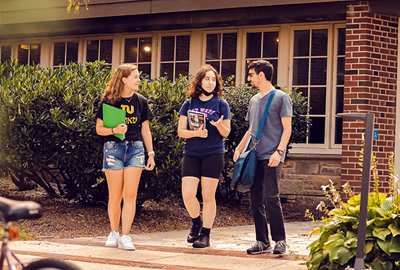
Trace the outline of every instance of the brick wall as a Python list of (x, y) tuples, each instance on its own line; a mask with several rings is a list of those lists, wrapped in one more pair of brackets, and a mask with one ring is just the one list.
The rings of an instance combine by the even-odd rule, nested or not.
[[(387, 167), (389, 153), (394, 151), (395, 131), (395, 118), (397, 67), (398, 18), (389, 16), (371, 13), (367, 1), (356, 1), (348, 5), (346, 16), (346, 49), (345, 72), (344, 103), (344, 113), (365, 113), (374, 112), (374, 130), (378, 130), (379, 138), (373, 142), (373, 152), (377, 158), (379, 174), (380, 192), (388, 192), (388, 171)], [(360, 192), (361, 182), (361, 173), (359, 165), (360, 150), (362, 146), (362, 136), (365, 127), (363, 121), (344, 121), (343, 130), (341, 177), (342, 184), (348, 181), (355, 188), (355, 192)]]

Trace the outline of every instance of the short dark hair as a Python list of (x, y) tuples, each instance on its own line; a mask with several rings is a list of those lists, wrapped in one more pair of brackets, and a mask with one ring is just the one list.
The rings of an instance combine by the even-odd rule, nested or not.
[(257, 74), (258, 74), (262, 71), (264, 73), (265, 77), (268, 81), (272, 81), (274, 70), (273, 66), (269, 61), (263, 60), (252, 61), (248, 66), (248, 69), (254, 69), (256, 73)]

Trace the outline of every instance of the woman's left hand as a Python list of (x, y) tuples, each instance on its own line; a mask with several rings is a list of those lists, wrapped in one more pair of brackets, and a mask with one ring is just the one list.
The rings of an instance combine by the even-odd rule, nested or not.
[(219, 121), (215, 122), (212, 120), (210, 122), (212, 125), (218, 128), (218, 126), (223, 126), (223, 120), (224, 116), (223, 115), (217, 120)]
[(154, 155), (149, 155), (147, 162), (147, 165), (145, 169), (148, 170), (153, 170), (155, 166)]

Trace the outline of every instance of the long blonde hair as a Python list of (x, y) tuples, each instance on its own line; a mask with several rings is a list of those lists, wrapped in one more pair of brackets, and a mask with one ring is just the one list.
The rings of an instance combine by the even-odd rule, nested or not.
[(133, 71), (138, 69), (136, 65), (130, 64), (124, 64), (122, 65), (121, 65), (116, 69), (112, 75), (110, 80), (107, 85), (103, 94), (102, 97), (107, 97), (110, 104), (113, 105), (116, 101), (120, 101), (122, 96), (122, 92), (124, 87), (124, 83), (122, 82), (122, 78), (127, 78), (131, 73)]

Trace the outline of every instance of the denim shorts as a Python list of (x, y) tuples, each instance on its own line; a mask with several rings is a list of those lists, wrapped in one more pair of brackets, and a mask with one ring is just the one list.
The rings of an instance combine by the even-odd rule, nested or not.
[(145, 167), (145, 159), (143, 143), (142, 141), (123, 141), (119, 142), (111, 141), (106, 141), (104, 145), (103, 171), (108, 170), (119, 170), (124, 169), (130, 167)]

